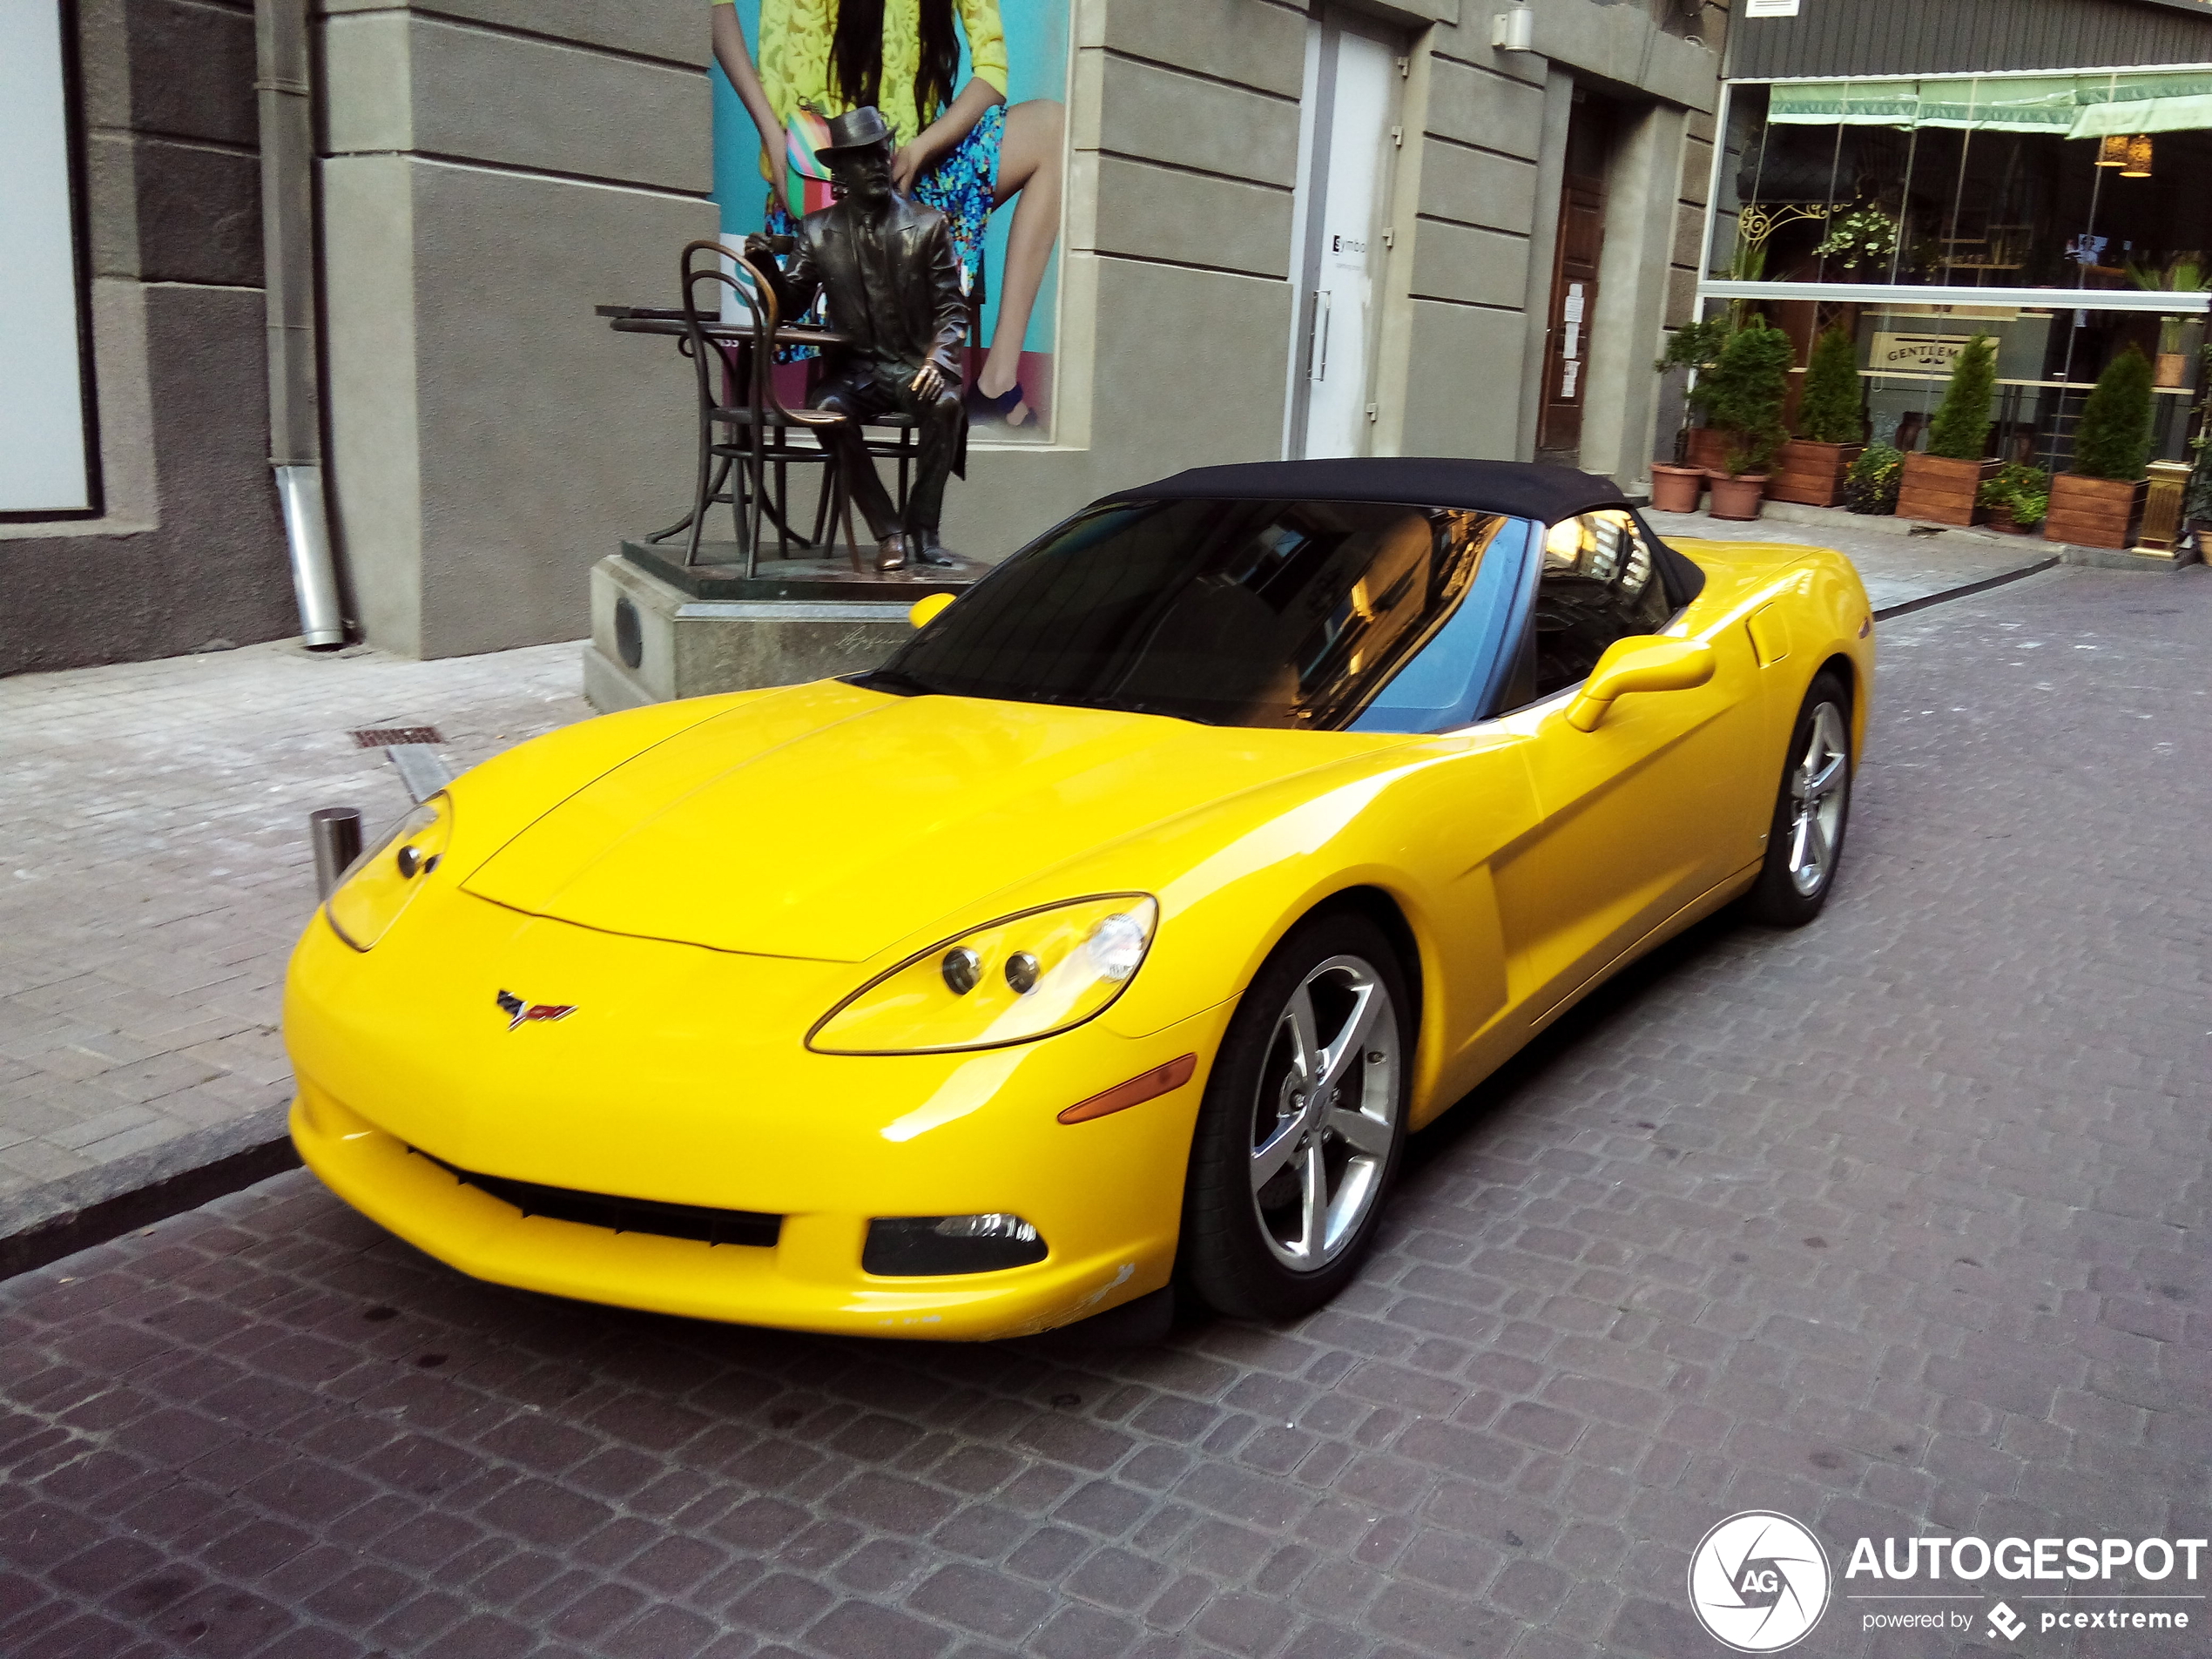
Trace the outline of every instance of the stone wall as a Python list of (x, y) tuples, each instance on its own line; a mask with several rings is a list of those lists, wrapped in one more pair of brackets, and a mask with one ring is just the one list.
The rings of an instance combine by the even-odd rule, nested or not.
[(97, 520), (0, 525), (0, 673), (145, 658), (281, 637), (296, 630), (288, 565), (266, 455), (266, 395), (253, 12), (237, 0), (82, 0), (77, 10), (85, 138), (95, 372), (106, 512)]

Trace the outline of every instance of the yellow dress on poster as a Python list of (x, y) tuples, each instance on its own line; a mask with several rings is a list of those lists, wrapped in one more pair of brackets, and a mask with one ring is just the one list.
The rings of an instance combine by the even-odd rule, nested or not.
[[(786, 126), (804, 105), (828, 116), (853, 108), (853, 100), (831, 88), (830, 49), (837, 22), (837, 0), (761, 0), (756, 65), (761, 85), (779, 122)], [(921, 0), (887, 0), (883, 7), (882, 71), (877, 105), (901, 145), (910, 143), (939, 111), (930, 111), (927, 120), (915, 104), (914, 85), (921, 58)], [(957, 11), (968, 44), (972, 75), (989, 84), (1003, 98), (1008, 88), (1008, 61), (997, 0), (958, 0)], [(711, 0), (714, 4), (731, 4), (733, 0)]]

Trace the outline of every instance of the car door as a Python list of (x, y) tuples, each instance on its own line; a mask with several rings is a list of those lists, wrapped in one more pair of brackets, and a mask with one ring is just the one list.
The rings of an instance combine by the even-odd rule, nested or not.
[(1703, 687), (1620, 697), (1594, 732), (1580, 732), (1565, 718), (1576, 691), (1605, 649), (1619, 638), (1682, 631), (1650, 546), (1631, 515), (1606, 510), (1549, 526), (1515, 676), (1497, 725), (1522, 735), (1541, 819), (1529, 836), (1494, 863), (1512, 1002), (1533, 1022), (1541, 1021), (1640, 940), (1758, 857), (1762, 815), (1746, 810), (1744, 781), (1755, 760), (1760, 709), (1756, 665), (1740, 627), (1704, 635), (1716, 653), (1716, 673)]

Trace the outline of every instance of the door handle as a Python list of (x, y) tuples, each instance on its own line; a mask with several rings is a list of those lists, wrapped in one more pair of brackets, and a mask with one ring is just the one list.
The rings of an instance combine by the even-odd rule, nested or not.
[(1310, 377), (1314, 383), (1325, 381), (1330, 323), (1332, 309), (1332, 290), (1317, 291), (1312, 338), (1310, 342), (1312, 367)]

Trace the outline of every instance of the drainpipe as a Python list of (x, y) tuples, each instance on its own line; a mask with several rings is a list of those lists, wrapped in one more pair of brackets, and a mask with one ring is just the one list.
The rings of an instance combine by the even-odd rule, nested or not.
[(327, 649), (344, 644), (345, 630), (330, 540), (322, 474), (315, 316), (312, 112), (307, 0), (255, 0), (270, 421), (270, 457), (282, 510), (301, 627), (307, 646)]

